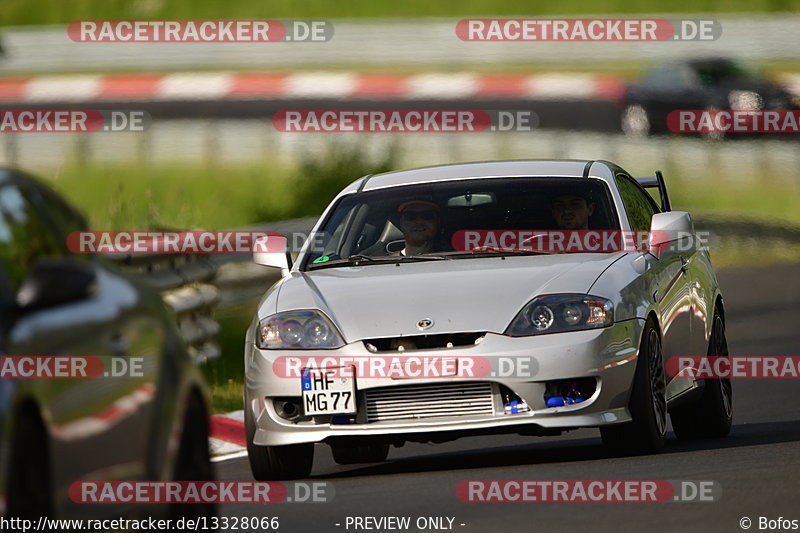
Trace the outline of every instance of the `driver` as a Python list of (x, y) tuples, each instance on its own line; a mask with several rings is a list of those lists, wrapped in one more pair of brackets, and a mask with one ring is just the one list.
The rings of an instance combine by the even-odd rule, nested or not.
[(550, 201), (550, 208), (552, 216), (560, 230), (589, 230), (589, 219), (595, 211), (595, 205), (590, 196), (585, 196), (575, 192), (571, 192), (553, 197)]
[(432, 252), (434, 243), (438, 236), (441, 225), (441, 209), (436, 203), (425, 200), (412, 200), (400, 204), (397, 210), (399, 214), (399, 228), (404, 235), (405, 247), (400, 251), (401, 255), (410, 256)]

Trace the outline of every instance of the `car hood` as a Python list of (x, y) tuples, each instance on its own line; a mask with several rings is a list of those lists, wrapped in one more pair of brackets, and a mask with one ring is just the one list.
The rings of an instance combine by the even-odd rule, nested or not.
[(524, 305), (536, 295), (562, 293), (586, 293), (596, 278), (622, 254), (559, 254), (555, 255), (500, 258), (459, 259), (410, 263), (331, 268), (305, 272), (293, 272), (262, 305), (259, 316), (264, 317), (274, 312), (302, 309), (320, 309), (332, 319), (348, 342), (365, 339), (420, 334), (417, 322), (425, 318), (433, 320), (433, 326), (426, 330), (426, 334), (485, 331), (502, 333)]

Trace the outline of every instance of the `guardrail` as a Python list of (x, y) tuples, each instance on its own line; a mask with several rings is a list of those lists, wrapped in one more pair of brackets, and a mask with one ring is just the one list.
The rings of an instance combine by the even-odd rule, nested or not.
[(179, 331), (186, 343), (190, 355), (196, 364), (203, 364), (220, 356), (221, 351), (215, 339), (220, 330), (220, 325), (213, 319), (213, 309), (220, 298), (219, 290), (211, 283), (217, 273), (217, 266), (210, 261), (208, 257), (200, 254), (147, 254), (125, 255), (115, 254), (106, 256), (119, 266), (122, 270), (139, 277), (160, 291), (164, 300), (175, 316)]
[[(190, 355), (196, 364), (204, 364), (221, 356), (221, 350), (216, 340), (221, 327), (214, 318), (214, 309), (219, 303), (234, 304), (255, 299), (281, 276), (279, 270), (257, 265), (251, 261), (251, 254), (222, 254), (218, 255), (165, 253), (144, 253), (140, 254), (107, 254), (107, 258), (112, 261), (122, 270), (142, 280), (160, 291), (165, 302), (174, 314), (180, 333), (186, 343)], [(247, 231), (276, 231), (287, 234), (294, 233), (308, 235), (316, 218), (302, 218), (266, 224), (243, 229)]]

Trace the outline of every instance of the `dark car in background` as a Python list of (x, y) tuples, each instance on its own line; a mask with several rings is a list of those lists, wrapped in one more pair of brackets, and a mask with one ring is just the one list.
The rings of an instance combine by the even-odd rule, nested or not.
[[(86, 227), (84, 218), (49, 188), (22, 172), (0, 168), (0, 358), (35, 356), (91, 356), (139, 359), (138, 370), (119, 377), (69, 378), (0, 377), (0, 516), (25, 518), (56, 517), (137, 516), (143, 509), (129, 506), (78, 504), (69, 499), (68, 489), (75, 480), (193, 480), (214, 479), (208, 452), (208, 405), (204, 385), (161, 298), (155, 290), (119, 272), (99, 256), (75, 255), (67, 250), (66, 235)], [(172, 507), (170, 511), (208, 514), (214, 507), (189, 509)], [(145, 515), (155, 515), (168, 508), (148, 509)]]
[(621, 114), (621, 127), (624, 133), (637, 136), (668, 132), (666, 116), (674, 110), (775, 110), (796, 108), (796, 97), (776, 83), (755, 72), (751, 72), (735, 61), (725, 58), (706, 58), (659, 65), (647, 72), (641, 80), (626, 87)]

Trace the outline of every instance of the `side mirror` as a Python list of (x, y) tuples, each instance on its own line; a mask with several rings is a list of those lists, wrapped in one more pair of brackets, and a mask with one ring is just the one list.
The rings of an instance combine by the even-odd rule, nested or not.
[(654, 214), (651, 221), (649, 241), (650, 252), (657, 256), (670, 247), (672, 243), (678, 243), (674, 248), (687, 249), (686, 242), (692, 243), (694, 239), (694, 229), (691, 217), (688, 212), (676, 211)]
[(284, 274), (291, 268), (292, 262), (290, 254), (288, 250), (286, 238), (282, 236), (279, 237), (273, 236), (257, 238), (253, 245), (253, 261), (257, 264), (271, 267), (280, 268)]
[(22, 283), (16, 295), (16, 303), (19, 308), (25, 310), (49, 307), (83, 300), (93, 295), (96, 289), (96, 273), (92, 264), (78, 261), (71, 258), (53, 258), (43, 260), (36, 264)]

